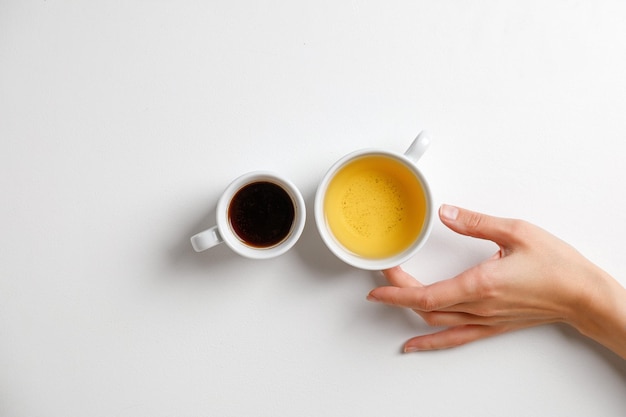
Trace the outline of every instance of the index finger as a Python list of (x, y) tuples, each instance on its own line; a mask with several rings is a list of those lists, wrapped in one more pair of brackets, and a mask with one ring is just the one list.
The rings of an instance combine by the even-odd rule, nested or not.
[(371, 291), (367, 298), (369, 301), (380, 302), (390, 305), (410, 308), (421, 311), (427, 312), (448, 309), (456, 305), (475, 301), (478, 296), (476, 281), (476, 267), (475, 267), (455, 277), (447, 280), (437, 282), (426, 286), (416, 287), (402, 287), (400, 288), (391, 286), (379, 287)]

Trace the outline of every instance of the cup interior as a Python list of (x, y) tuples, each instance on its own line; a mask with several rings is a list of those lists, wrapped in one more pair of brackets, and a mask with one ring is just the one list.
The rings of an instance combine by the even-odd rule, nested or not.
[[(306, 212), (304, 200), (300, 192), (292, 182), (283, 177), (271, 172), (261, 171), (256, 171), (243, 175), (232, 182), (227, 188), (218, 202), (217, 213), (217, 222), (220, 233), (225, 243), (242, 256), (255, 259), (271, 258), (283, 254), (293, 246), (299, 238), (304, 227)], [(284, 212), (289, 204), (293, 207), (291, 224), (283, 230), (284, 236), (276, 235), (274, 241), (266, 241), (261, 244), (257, 241), (251, 240), (250, 234), (242, 233), (242, 228), (233, 223), (232, 217), (233, 213), (233, 206), (237, 199), (246, 198), (241, 196), (245, 194), (248, 189), (257, 188), (262, 184), (268, 184), (273, 187), (267, 188), (273, 193), (265, 197), (272, 206), (266, 210), (270, 213), (275, 212), (277, 208)], [(249, 216), (255, 210), (243, 210), (244, 216)], [(245, 222), (247, 219), (239, 219), (238, 222)], [(287, 198), (290, 202), (280, 201)], [(262, 222), (257, 221), (259, 227)], [(268, 231), (271, 226), (267, 226)]]
[[(414, 163), (404, 155), (382, 150), (364, 149), (344, 156), (329, 169), (319, 185), (316, 194), (314, 211), (317, 228), (326, 246), (340, 259), (350, 265), (367, 270), (380, 270), (390, 268), (401, 264), (414, 255), (424, 244), (431, 231), (433, 214), (432, 199), (430, 189), (425, 179)], [(421, 228), (410, 237), (409, 243), (397, 252), (376, 256), (351, 248), (343, 237), (339, 238), (340, 232), (337, 236), (330, 225), (333, 221), (334, 214), (327, 213), (327, 197), (333, 212), (340, 209), (333, 199), (333, 180), (337, 176), (341, 177), (346, 170), (360, 161), (365, 161), (369, 159), (374, 160), (388, 160), (399, 166), (411, 176), (411, 183), (420, 188), (423, 195), (423, 203), (420, 207), (420, 212), (418, 221), (422, 219)], [(377, 193), (367, 189), (366, 198), (374, 201), (378, 197)], [(342, 210), (346, 212), (345, 208), (349, 200), (342, 200)], [(373, 241), (382, 247), (384, 242)], [(374, 208), (381, 207), (374, 204)]]

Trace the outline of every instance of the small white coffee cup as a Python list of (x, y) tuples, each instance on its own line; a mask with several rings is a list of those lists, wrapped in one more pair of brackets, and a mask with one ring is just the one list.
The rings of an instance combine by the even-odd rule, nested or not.
[(191, 237), (191, 245), (197, 253), (225, 242), (233, 251), (245, 257), (255, 259), (268, 259), (281, 255), (295, 245), (304, 228), (306, 215), (305, 202), (300, 192), (294, 184), (286, 178), (275, 173), (264, 171), (254, 171), (236, 178), (224, 191), (217, 204), (216, 225)]
[(400, 265), (413, 256), (425, 243), (432, 229), (433, 205), (431, 192), (426, 180), (415, 164), (430, 145), (430, 136), (422, 131), (404, 154), (380, 149), (364, 149), (348, 154), (335, 163), (324, 176), (316, 192), (314, 211), (317, 228), (324, 243), (338, 258), (350, 265), (367, 270), (381, 270)]

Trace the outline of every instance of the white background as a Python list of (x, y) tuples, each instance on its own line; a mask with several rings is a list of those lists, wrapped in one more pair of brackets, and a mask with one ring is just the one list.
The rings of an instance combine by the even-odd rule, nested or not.
[[(270, 261), (243, 260), (222, 246), (198, 255), (192, 251), (189, 236), (214, 224), (216, 199), (233, 178), (250, 170), (269, 169), (286, 175), (300, 187), (311, 210), (316, 184), (336, 158), (361, 147), (382, 147), (402, 153), (421, 129), (432, 131), (433, 144), (420, 163), (439, 204), (447, 202), (493, 214), (527, 219), (553, 231), (625, 284), (626, 197), (624, 192), (626, 125), (626, 4), (622, 1), (414, 1), (404, 0), (236, 1), (119, 1), (1, 0), (0, 11), (0, 415), (12, 417), (63, 416), (453, 416), (623, 416), (626, 409), (626, 363), (566, 326), (545, 326), (489, 339), (452, 350), (403, 355), (400, 347), (410, 337), (432, 331), (411, 312), (368, 303), (364, 296), (383, 281), (379, 274), (352, 269), (335, 259), (320, 241), (311, 215), (300, 242), (288, 254)], [(495, 245), (457, 236), (437, 222), (430, 241), (404, 268), (426, 282), (449, 278), (494, 253)]]

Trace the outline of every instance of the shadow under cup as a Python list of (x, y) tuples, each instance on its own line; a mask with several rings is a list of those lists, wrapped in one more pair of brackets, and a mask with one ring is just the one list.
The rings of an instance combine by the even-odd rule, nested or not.
[(318, 187), (315, 202), (315, 217), (319, 233), (327, 246), (338, 258), (355, 267), (368, 270), (380, 270), (397, 266), (409, 259), (423, 246), (432, 228), (432, 200), (430, 190), (427, 183), (413, 161), (403, 155), (385, 151), (361, 150), (345, 156), (332, 166)]

